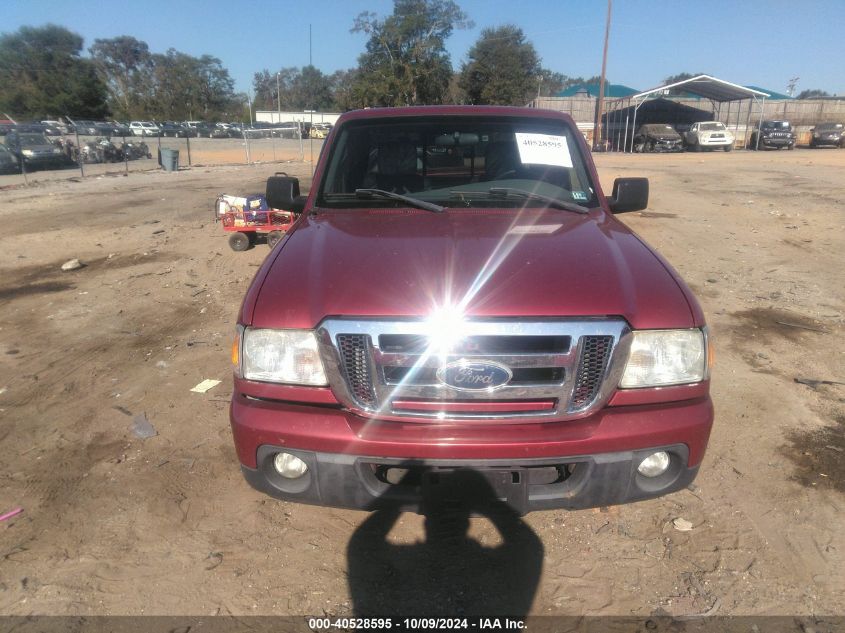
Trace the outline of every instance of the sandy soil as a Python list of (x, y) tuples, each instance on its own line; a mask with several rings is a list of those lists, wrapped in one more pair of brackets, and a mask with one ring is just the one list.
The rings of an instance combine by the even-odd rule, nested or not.
[[(228, 426), (230, 336), (241, 296), (268, 249), (264, 244), (242, 254), (229, 251), (224, 233), (211, 220), (215, 194), (259, 191), (278, 165), (263, 165), (58, 181), (0, 193), (0, 423), (0, 513), (20, 505), (25, 512), (0, 524), (0, 614), (352, 614), (347, 546), (368, 514), (277, 502), (251, 490), (240, 476)], [(795, 382), (795, 378), (845, 382), (844, 319), (845, 151), (799, 150), (791, 152), (687, 154), (672, 156), (596, 156), (606, 190), (618, 175), (650, 176), (653, 196), (649, 210), (622, 218), (665, 255), (697, 291), (711, 326), (718, 356), (712, 382), (717, 419), (709, 451), (694, 487), (665, 498), (601, 511), (533, 513), (523, 520), (541, 543), (542, 569), (531, 609), (532, 614), (836, 614), (845, 602), (845, 468), (845, 386)], [(464, 546), (453, 541), (419, 550), (424, 531), (422, 517), (403, 514), (389, 532), (388, 543), (446, 565), (462, 560)], [(460, 609), (460, 567), (453, 584), (395, 599), (434, 609)], [(469, 535), (487, 548), (503, 540), (489, 520), (472, 519)], [(144, 441), (132, 434), (133, 418), (144, 413), (158, 434)], [(373, 592), (397, 582), (395, 568), (385, 568), (383, 578), (371, 579)], [(206, 377), (223, 381), (204, 395), (188, 391)], [(75, 257), (86, 267), (62, 273), (60, 265)], [(284, 168), (306, 178), (309, 166), (297, 163)], [(675, 518), (691, 521), (692, 531), (677, 531)]]

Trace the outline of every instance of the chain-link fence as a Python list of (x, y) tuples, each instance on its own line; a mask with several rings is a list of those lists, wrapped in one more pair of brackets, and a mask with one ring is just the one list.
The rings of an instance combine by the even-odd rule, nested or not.
[[(120, 136), (102, 137), (71, 134), (47, 137), (52, 145), (60, 151), (42, 155), (19, 156), (17, 167), (10, 165), (0, 175), (0, 187), (32, 184), (38, 181), (97, 176), (112, 173), (125, 173), (170, 168), (170, 151), (178, 152), (178, 169), (218, 165), (245, 165), (257, 163), (313, 162), (319, 154), (323, 139), (282, 138), (265, 132), (258, 139), (256, 131), (250, 131), (245, 138), (199, 138), (140, 136)], [(162, 150), (166, 160), (162, 161)]]

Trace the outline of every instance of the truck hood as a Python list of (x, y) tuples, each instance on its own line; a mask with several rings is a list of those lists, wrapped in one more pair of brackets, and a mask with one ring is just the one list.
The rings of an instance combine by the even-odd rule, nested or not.
[(312, 328), (327, 316), (425, 317), (443, 305), (460, 306), (467, 317), (494, 317), (623, 316), (633, 328), (679, 328), (699, 325), (678, 275), (621, 222), (597, 208), (587, 215), (549, 209), (450, 209), (441, 214), (411, 209), (360, 209), (352, 211), (321, 211), (318, 215), (304, 217), (260, 269), (244, 302), (241, 318), (247, 325), (275, 328)]

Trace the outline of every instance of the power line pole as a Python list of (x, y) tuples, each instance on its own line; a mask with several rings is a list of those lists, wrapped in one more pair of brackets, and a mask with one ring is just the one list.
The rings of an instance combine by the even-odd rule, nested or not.
[(603, 112), (604, 102), (604, 94), (606, 75), (606, 67), (610, 26), (611, 22), (612, 0), (608, 0), (608, 4), (602, 66), (599, 88), (596, 117), (595, 121), (593, 137), (593, 147), (596, 148), (600, 144), (601, 138), (601, 120)]
[(281, 114), (280, 91), (280, 73), (278, 72), (276, 73), (277, 85), (277, 93), (278, 115), (278, 119), (277, 123), (281, 123)]

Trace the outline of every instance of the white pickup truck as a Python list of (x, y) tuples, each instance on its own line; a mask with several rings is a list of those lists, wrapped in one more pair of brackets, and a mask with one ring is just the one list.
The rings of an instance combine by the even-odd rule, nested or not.
[(686, 146), (693, 151), (699, 151), (710, 148), (720, 148), (727, 152), (733, 149), (735, 138), (722, 122), (716, 121), (694, 123), (690, 128), (683, 136)]

